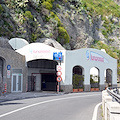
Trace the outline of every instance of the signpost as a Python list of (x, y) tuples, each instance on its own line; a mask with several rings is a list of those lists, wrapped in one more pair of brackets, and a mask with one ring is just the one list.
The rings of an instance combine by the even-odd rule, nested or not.
[(10, 72), (11, 66), (9, 65), (7, 65), (7, 78), (10, 78)]
[(62, 82), (62, 76), (61, 78), (62, 72), (61, 71), (62, 69), (61, 64), (62, 56), (62, 52), (57, 52), (59, 53), (55, 52), (53, 54), (53, 60), (55, 60), (60, 61), (60, 65), (57, 65), (57, 77), (58, 75), (57, 80), (58, 84), (57, 87), (57, 91), (59, 94), (59, 90), (60, 86), (59, 88), (60, 84), (61, 80)]
[(58, 66), (57, 69), (58, 73), (57, 71), (57, 77), (58, 75), (57, 80), (58, 84), (57, 87), (57, 91), (59, 94), (59, 90), (60, 86), (59, 88), (60, 84), (60, 83), (62, 80), (62, 76), (61, 78), (62, 73), (61, 70), (62, 70), (61, 66)]

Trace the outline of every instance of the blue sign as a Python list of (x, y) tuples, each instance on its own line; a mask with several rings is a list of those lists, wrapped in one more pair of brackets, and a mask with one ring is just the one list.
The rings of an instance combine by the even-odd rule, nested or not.
[(62, 52), (57, 52), (59, 53), (55, 52), (53, 54), (53, 60), (62, 60)]
[(9, 65), (7, 65), (7, 70), (10, 70), (11, 68), (11, 66)]

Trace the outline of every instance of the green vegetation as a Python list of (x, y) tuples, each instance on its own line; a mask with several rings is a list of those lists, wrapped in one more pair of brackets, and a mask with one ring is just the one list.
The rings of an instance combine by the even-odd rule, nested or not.
[(52, 4), (48, 2), (47, 3), (46, 1), (42, 3), (42, 7), (47, 8), (45, 9), (51, 10), (52, 8)]
[(73, 89), (83, 88), (83, 86), (84, 76), (82, 75), (74, 74), (73, 77)]
[(56, 22), (57, 20), (57, 25), (58, 27), (62, 25), (62, 24), (60, 20), (57, 15), (53, 12), (51, 10), (50, 15), (51, 17), (50, 18), (55, 20)]
[(67, 32), (64, 27), (59, 27), (58, 30), (58, 34), (57, 41), (61, 43), (62, 44), (70, 43), (69, 42), (70, 38)]
[(13, 8), (14, 9), (19, 8), (23, 9), (27, 6), (26, 2), (27, 4), (28, 0), (5, 0), (6, 3), (9, 8)]
[(93, 15), (94, 13), (104, 16), (108, 16), (112, 14), (113, 16), (120, 17), (120, 11), (119, 13), (120, 9), (120, 5), (119, 7), (114, 1), (110, 0), (82, 0), (82, 6), (87, 10), (90, 15)]
[(0, 15), (4, 10), (1, 4), (0, 5)]
[(41, 0), (42, 4), (44, 2), (49, 2), (50, 3), (54, 2), (54, 0)]
[(107, 37), (108, 39), (108, 35), (106, 30), (104, 29), (102, 29), (102, 33), (106, 39)]
[(115, 29), (116, 26), (120, 27), (120, 22), (115, 25), (114, 26), (114, 21), (111, 19), (114, 17), (120, 17), (120, 6), (119, 6), (112, 0), (69, 0), (74, 7), (77, 8), (78, 11), (80, 12), (84, 10), (87, 13), (90, 24), (95, 21), (92, 19), (95, 18), (100, 15), (102, 16), (103, 24), (104, 29), (101, 30), (103, 35), (104, 35), (107, 40), (108, 38), (108, 36), (112, 34), (114, 29)]
[[(41, 7), (43, 7), (51, 12), (50, 13), (49, 15), (45, 15), (44, 17), (47, 23), (48, 21), (51, 25), (54, 24), (53, 27), (54, 25), (54, 30), (58, 30), (58, 32), (57, 41), (61, 43), (62, 44), (70, 43), (69, 42), (70, 38), (68, 33), (67, 32), (67, 31), (63, 26), (58, 16), (56, 15), (58, 14), (54, 14), (56, 13), (52, 11), (53, 5), (52, 5), (54, 1), (55, 0), (42, 0), (41, 5)], [(54, 35), (52, 33), (48, 33), (44, 36), (48, 37), (52, 37)], [(64, 2), (68, 2), (65, 0), (61, 1)]]
[(95, 48), (101, 50), (101, 49), (105, 49), (106, 53), (110, 55), (112, 57), (116, 59), (119, 59), (118, 55), (120, 51), (120, 50), (117, 50), (116, 48), (109, 46), (108, 45), (103, 43), (100, 41), (96, 41), (96, 43), (90, 47)]
[(53, 5), (52, 5), (54, 1), (55, 0), (41, 0), (41, 7), (45, 8), (51, 11), (53, 7)]
[[(99, 77), (97, 76), (90, 75), (90, 80), (91, 88), (99, 88)], [(95, 77), (96, 79), (98, 81), (95, 81)]]
[(60, 0), (64, 3), (67, 3), (69, 1), (67, 0)]
[(29, 19), (33, 19), (33, 16), (30, 11), (25, 11), (25, 15), (24, 13), (25, 18)]
[(110, 19), (105, 18), (107, 17), (102, 17), (103, 22), (104, 20), (103, 27), (106, 29), (102, 29), (102, 34), (106, 37), (104, 38), (108, 38), (108, 35), (113, 33), (114, 28), (115, 30), (115, 24), (114, 26), (113, 21), (110, 17)]
[[(66, 29), (66, 25), (63, 25), (61, 20), (59, 19), (59, 15), (62, 19), (63, 16), (66, 20), (71, 21), (71, 22), (73, 26), (76, 24), (75, 19), (72, 19), (70, 9), (72, 9), (73, 13), (73, 18), (75, 18), (76, 13), (81, 15), (82, 16), (85, 12), (87, 15), (87, 19), (88, 19), (91, 26), (89, 27), (92, 27), (94, 20), (94, 18), (98, 18), (95, 16), (101, 15), (101, 16), (103, 23), (101, 28), (99, 28), (95, 30), (100, 30), (107, 40), (111, 42), (115, 40), (109, 39), (109, 35), (112, 35), (113, 31), (116, 27), (120, 27), (120, 21), (119, 23), (115, 23), (115, 22), (117, 18), (115, 17), (120, 17), (120, 7), (111, 0), (4, 0), (5, 2), (4, 6), (3, 7), (0, 3), (0, 15), (2, 15), (2, 18), (0, 22), (4, 24), (0, 26), (5, 31), (7, 31), (7, 36), (9, 32), (10, 38), (11, 36), (10, 32), (14, 31), (15, 32), (16, 30), (16, 34), (14, 33), (17, 37), (23, 37), (28, 40), (33, 42), (37, 39), (41, 37), (45, 37), (54, 38), (63, 45), (69, 42), (72, 37), (70, 38), (68, 33)], [(4, 22), (7, 17), (8, 19), (13, 22), (7, 22), (11, 25), (9, 25)], [(15, 22), (16, 26), (12, 26)], [(115, 18), (115, 21), (112, 19)], [(24, 30), (25, 31), (27, 32), (25, 34)], [(2, 32), (1, 36), (4, 33)], [(6, 8), (5, 10), (5, 6), (7, 6)], [(10, 11), (10, 12), (7, 11), (11, 10)], [(62, 14), (62, 15), (59, 14), (63, 13)], [(99, 17), (98, 20), (100, 20)]]

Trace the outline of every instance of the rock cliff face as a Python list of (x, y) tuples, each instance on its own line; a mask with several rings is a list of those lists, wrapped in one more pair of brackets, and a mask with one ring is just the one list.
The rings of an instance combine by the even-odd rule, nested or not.
[[(60, 49), (72, 49), (70, 50), (77, 49), (87, 47), (91, 47), (99, 49), (105, 49), (108, 54), (118, 60), (118, 76), (120, 76), (120, 5), (120, 0), (0, 0), (0, 36), (2, 40), (0, 43), (0, 47), (4, 47), (8, 46), (11, 50), (10, 46), (6, 44), (8, 40), (15, 37), (20, 38), (26, 39), (29, 43), (33, 42), (44, 42), (48, 44), (55, 47), (56, 45), (60, 47)], [(55, 40), (61, 44), (65, 48), (63, 48), (58, 44), (56, 44)], [(44, 41), (42, 38), (46, 38)]]
[[(106, 0), (106, 1), (111, 3), (112, 8), (111, 8), (111, 15), (108, 10), (108, 13), (110, 14), (106, 14), (106, 11), (97, 11), (100, 7), (104, 7), (102, 0), (97, 3), (93, 3), (90, 7), (87, 0), (31, 0), (1, 0), (0, 3), (0, 36), (5, 37), (9, 39), (15, 37), (20, 37), (25, 39), (29, 42), (34, 42), (38, 40), (40, 38), (52, 38), (59, 42), (60, 43), (67, 49), (77, 49), (85, 47), (89, 47), (97, 41), (102, 41), (102, 42), (115, 47), (119, 48), (120, 40), (120, 14), (116, 12), (116, 14), (113, 14), (112, 11), (117, 10), (115, 11), (120, 11), (120, 6), (117, 5), (120, 1), (114, 1), (118, 3), (117, 4), (110, 1), (112, 0)], [(95, 9), (94, 4), (96, 4), (96, 6), (97, 10)], [(109, 7), (107, 4), (106, 2), (106, 6)]]

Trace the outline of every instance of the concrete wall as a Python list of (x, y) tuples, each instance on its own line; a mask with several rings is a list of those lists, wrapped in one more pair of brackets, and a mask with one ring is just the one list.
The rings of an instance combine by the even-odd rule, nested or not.
[[(7, 83), (7, 92), (11, 92), (11, 85), (12, 79), (13, 69), (22, 69), (23, 78), (22, 87), (22, 92), (25, 92), (26, 90), (27, 73), (27, 68), (25, 64), (25, 57), (21, 55), (13, 50), (4, 48), (0, 48), (0, 57), (4, 59), (3, 74), (3, 83)], [(7, 78), (7, 65), (10, 65), (11, 66), (10, 73), (10, 78)]]

